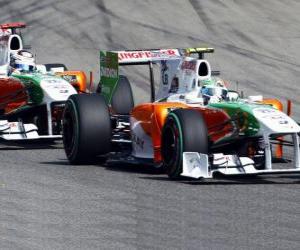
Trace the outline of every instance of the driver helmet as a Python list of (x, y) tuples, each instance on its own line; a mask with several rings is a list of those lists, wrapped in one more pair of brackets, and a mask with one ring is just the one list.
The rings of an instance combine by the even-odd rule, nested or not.
[(202, 81), (202, 84), (201, 93), (205, 103), (212, 102), (217, 102), (222, 100), (226, 100), (227, 98), (228, 89), (226, 87), (223, 80), (219, 78), (210, 77), (212, 78), (205, 80)]
[(33, 72), (35, 68), (35, 61), (34, 57), (32, 53), (26, 50), (20, 50), (15, 53), (12, 53), (11, 56), (10, 66), (15, 70), (22, 72)]

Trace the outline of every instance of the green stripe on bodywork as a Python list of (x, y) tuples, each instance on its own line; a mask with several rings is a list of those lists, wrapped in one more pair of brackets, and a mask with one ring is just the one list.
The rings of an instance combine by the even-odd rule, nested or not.
[(20, 80), (25, 86), (28, 93), (30, 99), (29, 102), (33, 104), (38, 104), (42, 103), (44, 96), (43, 90), (42, 89), (40, 85), (40, 83), (43, 78), (41, 75), (37, 74), (13, 74), (12, 76)]
[(263, 106), (264, 107), (272, 109), (272, 107), (268, 105), (249, 103), (243, 101), (239, 101), (237, 102), (228, 102), (212, 103), (207, 106), (211, 107), (221, 109), (225, 111), (232, 119), (236, 120), (238, 125), (240, 129), (240, 133), (247, 136), (255, 136), (258, 132), (260, 128), (260, 125), (253, 113), (253, 109), (258, 108)]

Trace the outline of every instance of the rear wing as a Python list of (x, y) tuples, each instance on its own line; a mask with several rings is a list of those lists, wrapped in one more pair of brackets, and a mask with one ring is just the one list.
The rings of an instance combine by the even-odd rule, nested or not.
[(10, 30), (12, 34), (15, 34), (16, 33), (16, 29), (26, 28), (26, 24), (23, 22), (14, 22), (12, 23), (0, 24), (0, 28), (2, 31), (9, 30)]
[[(14, 52), (16, 52), (23, 49), (24, 48), (22, 35), (20, 29), (26, 28), (26, 24), (22, 22), (12, 22), (14, 23), (10, 23), (0, 24), (0, 42), (6, 44), (9, 49), (9, 53)], [(26, 50), (30, 48), (30, 46), (26, 46)]]
[(210, 53), (214, 52), (214, 48), (202, 47), (196, 48), (184, 48), (154, 49), (126, 50), (118, 51), (100, 51), (100, 76), (101, 92), (104, 96), (107, 102), (110, 104), (113, 93), (118, 81), (119, 77), (119, 66), (128, 65), (149, 65), (150, 78), (151, 90), (151, 100), (154, 101), (155, 97), (155, 93), (153, 73), (153, 63), (157, 63), (162, 61), (175, 60), (182, 60), (183, 57), (188, 56), (195, 53), (199, 55), (199, 59), (203, 59), (205, 53)]
[(117, 53), (118, 57), (118, 63), (119, 65), (146, 64), (157, 61), (166, 60), (179, 59), (182, 55), (179, 49), (146, 49), (144, 50), (130, 50), (118, 51), (114, 51), (112, 52)]
[(207, 53), (212, 53), (214, 52), (214, 48), (204, 47), (200, 47), (198, 48), (189, 48), (185, 49), (186, 53), (186, 55), (197, 54), (198, 54), (199, 59), (204, 59), (204, 54)]
[(144, 64), (148, 64), (149, 62), (153, 62), (165, 60), (169, 60), (178, 59), (184, 56), (188, 56), (194, 54), (199, 54), (199, 59), (203, 59), (205, 53), (213, 53), (215, 49), (207, 47), (197, 47), (195, 48), (180, 48), (158, 49), (149, 49), (133, 50), (115, 51), (111, 51), (118, 54), (118, 64), (121, 65)]

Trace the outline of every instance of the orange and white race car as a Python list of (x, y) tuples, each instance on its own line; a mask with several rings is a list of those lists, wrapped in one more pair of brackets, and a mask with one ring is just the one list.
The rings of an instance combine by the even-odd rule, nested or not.
[[(63, 139), (65, 151), (68, 159), (72, 164), (81, 164), (93, 162), (96, 156), (100, 156), (102, 160), (119, 160), (126, 162), (149, 163), (154, 166), (162, 169), (172, 178), (183, 176), (198, 178), (211, 178), (217, 173), (228, 175), (279, 173), (289, 173), (300, 172), (299, 134), (300, 128), (298, 124), (282, 111), (282, 103), (275, 99), (265, 99), (261, 96), (254, 96), (247, 98), (241, 98), (239, 93), (229, 90), (221, 79), (214, 77), (209, 62), (204, 59), (204, 54), (213, 52), (213, 48), (192, 48), (188, 49), (164, 49), (100, 52), (101, 94), (71, 95), (66, 103), (63, 118)], [(119, 74), (119, 66), (128, 65), (144, 65), (149, 67), (150, 76), (151, 102), (134, 106), (132, 91), (130, 84), (126, 76)], [(272, 153), (273, 144), (283, 144), (293, 147), (292, 167), (277, 169), (273, 167), (274, 153)], [(158, 65), (160, 72), (160, 85), (156, 94), (154, 80), (153, 65)], [(293, 140), (287, 141), (283, 139), (285, 135), (290, 135)], [(276, 156), (283, 157), (280, 149)]]

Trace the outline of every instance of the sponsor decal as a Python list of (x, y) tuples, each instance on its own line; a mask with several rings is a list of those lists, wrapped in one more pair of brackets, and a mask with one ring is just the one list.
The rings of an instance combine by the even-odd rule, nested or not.
[(102, 67), (101, 66), (100, 71), (101, 76), (112, 78), (114, 78), (118, 77), (118, 71), (116, 69), (110, 68)]
[(279, 113), (275, 110), (269, 109), (257, 109), (255, 110), (259, 112), (260, 113), (262, 113), (261, 118), (264, 119), (276, 120), (278, 121), (279, 119), (279, 123), (282, 124), (287, 124), (288, 122), (285, 116), (285, 115)]
[(145, 141), (138, 137), (136, 134), (132, 133), (132, 141), (143, 150), (144, 149), (144, 145)]
[(77, 83), (77, 79), (76, 75), (61, 75), (61, 77), (65, 80), (70, 83)]
[(272, 109), (258, 108), (256, 109), (255, 110), (255, 111), (266, 114), (275, 113), (276, 111)]
[(115, 87), (118, 80), (118, 54), (113, 52), (108, 52), (100, 51), (100, 74), (101, 76), (100, 81), (102, 85), (102, 92), (106, 100), (107, 100), (109, 104)]
[(64, 94), (68, 93), (69, 91), (66, 89), (62, 90), (60, 90), (59, 93)]
[(105, 56), (104, 52), (103, 54), (100, 54), (100, 72), (101, 76), (111, 78), (118, 78), (118, 64), (117, 57), (116, 59), (117, 54), (109, 52), (107, 52)]
[(270, 109), (265, 109), (261, 108), (259, 109), (255, 109), (254, 112), (256, 113), (257, 117), (261, 119), (265, 122), (270, 126), (278, 126), (277, 128), (281, 127), (282, 128), (292, 128), (293, 126), (291, 123), (290, 119), (284, 114), (276, 110)]
[(160, 50), (154, 51), (156, 50), (150, 51), (128, 51), (118, 52), (118, 58), (119, 62), (126, 61), (130, 61), (131, 59), (135, 61), (147, 61), (147, 59), (153, 59), (166, 58), (170, 58), (179, 56), (179, 53), (177, 49), (166, 49), (164, 50)]
[(188, 70), (195, 71), (196, 67), (196, 61), (184, 61), (181, 65), (181, 69), (184, 70)]
[(60, 80), (56, 79), (46, 79), (44, 80), (46, 83), (53, 84), (59, 84), (62, 82)]

